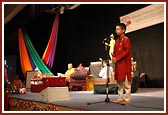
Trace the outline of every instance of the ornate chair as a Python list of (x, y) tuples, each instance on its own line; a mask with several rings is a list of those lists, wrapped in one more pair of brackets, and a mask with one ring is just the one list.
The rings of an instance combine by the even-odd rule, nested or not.
[(81, 86), (82, 87), (82, 91), (86, 91), (86, 80), (88, 75), (86, 70), (82, 67), (78, 67), (76, 70), (76, 73), (72, 74), (70, 77), (69, 88), (71, 92), (73, 87), (74, 86)]

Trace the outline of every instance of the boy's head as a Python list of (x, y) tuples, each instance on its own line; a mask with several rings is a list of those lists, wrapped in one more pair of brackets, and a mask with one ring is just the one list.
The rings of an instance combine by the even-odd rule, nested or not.
[(125, 33), (126, 29), (126, 25), (124, 23), (120, 23), (116, 25), (116, 34), (119, 36)]
[(104, 68), (105, 66), (109, 66), (109, 60), (103, 60), (103, 64)]

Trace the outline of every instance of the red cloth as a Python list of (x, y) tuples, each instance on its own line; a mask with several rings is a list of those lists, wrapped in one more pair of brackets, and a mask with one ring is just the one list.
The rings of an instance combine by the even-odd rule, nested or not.
[(126, 77), (127, 74), (128, 81), (131, 81), (131, 59), (132, 55), (131, 50), (131, 44), (129, 38), (125, 36), (121, 37), (123, 38), (118, 38), (116, 41), (114, 48), (114, 53), (113, 51), (112, 57), (116, 57), (117, 63), (116, 61), (115, 68), (115, 80), (121, 81), (125, 81)]

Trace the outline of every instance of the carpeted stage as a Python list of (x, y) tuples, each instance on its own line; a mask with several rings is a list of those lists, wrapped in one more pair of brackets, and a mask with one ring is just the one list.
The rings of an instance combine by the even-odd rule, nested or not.
[[(99, 103), (95, 104), (87, 105), (88, 101), (90, 104), (91, 102), (104, 101), (104, 100), (106, 96), (105, 94), (93, 94), (93, 92), (91, 91), (76, 91), (70, 92), (70, 100), (63, 101), (59, 101), (49, 102), (60, 106), (62, 106), (76, 108), (88, 111), (163, 111), (164, 109), (164, 89), (158, 88), (140, 88), (137, 93), (133, 93), (132, 96), (132, 101), (131, 105), (127, 105), (123, 106), (124, 105), (119, 105), (112, 103)], [(28, 100), (37, 101), (41, 102), (41, 97), (39, 93), (36, 93), (26, 92), (26, 94), (12, 94), (11, 97), (16, 98), (18, 98)], [(113, 100), (117, 98), (117, 95), (111, 94), (109, 96), (110, 100)], [(46, 101), (45, 103), (47, 103)]]

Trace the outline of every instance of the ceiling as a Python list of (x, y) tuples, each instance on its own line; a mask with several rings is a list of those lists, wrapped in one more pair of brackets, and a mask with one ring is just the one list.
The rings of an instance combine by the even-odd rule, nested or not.
[(27, 4), (13, 4), (9, 5), (11, 4), (8, 4), (4, 5), (4, 25), (6, 25), (11, 19), (12, 21), (12, 18), (16, 16), (23, 8), (27, 6)]
[[(58, 12), (59, 12), (64, 15), (62, 15), (64, 21), (66, 20), (70, 20), (81, 21), (87, 18), (86, 16), (88, 16), (92, 17), (93, 21), (94, 21), (93, 17), (95, 16), (90, 16), (96, 14), (101, 15), (101, 14), (105, 15), (111, 15), (114, 17), (118, 17), (126, 14), (136, 10), (144, 7), (148, 5), (148, 4), (118, 4), (98, 5), (91, 5), (87, 4), (83, 5), (71, 5), (47, 4), (5, 4), (4, 7), (4, 27), (5, 51), (5, 55), (17, 54), (15, 53), (18, 52), (18, 48), (17, 31), (19, 27), (24, 27), (28, 25), (32, 24), (33, 20), (38, 20), (41, 18), (45, 18), (44, 16), (47, 16), (52, 17)], [(12, 44), (14, 45), (12, 46), (17, 48), (11, 48), (10, 44)], [(75, 16), (77, 16), (80, 20), (75, 19)], [(41, 17), (39, 17), (43, 14), (48, 14)], [(62, 26), (66, 26), (67, 25), (63, 23)], [(72, 15), (73, 18), (68, 18)], [(67, 11), (67, 10), (71, 10), (72, 11)]]

